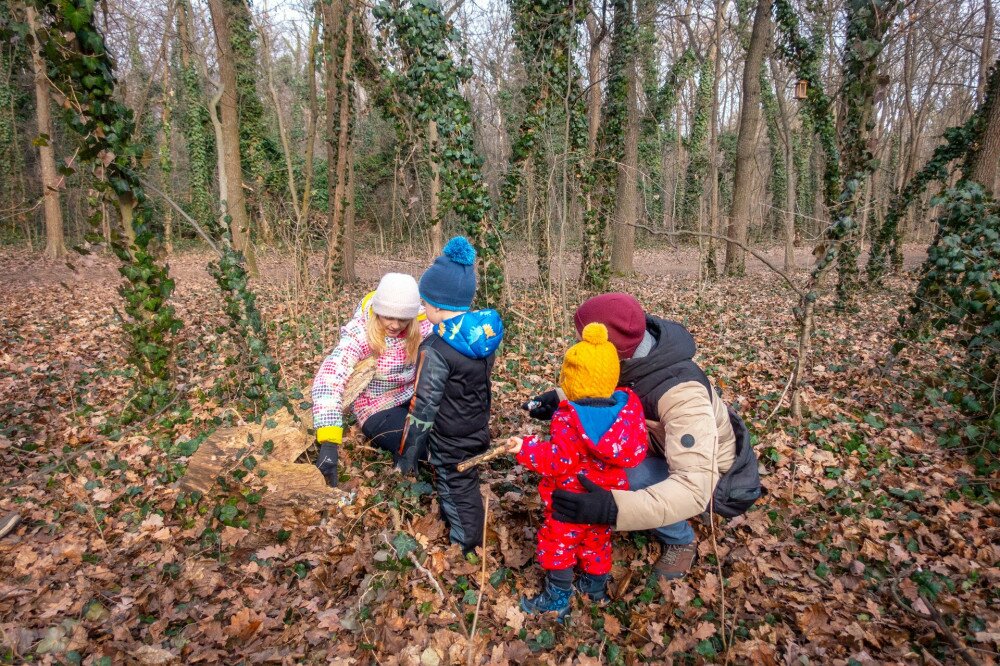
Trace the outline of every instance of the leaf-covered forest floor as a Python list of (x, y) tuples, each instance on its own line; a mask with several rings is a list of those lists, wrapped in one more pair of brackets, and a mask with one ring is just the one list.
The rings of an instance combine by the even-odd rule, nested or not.
[[(769, 493), (751, 513), (715, 528), (696, 520), (700, 558), (686, 580), (669, 583), (646, 582), (658, 548), (640, 533), (615, 538), (613, 603), (595, 608), (576, 600), (567, 626), (521, 614), (518, 596), (537, 591), (542, 574), (531, 560), (540, 508), (534, 482), (509, 460), (496, 461), (484, 475), (490, 513), (485, 560), (469, 562), (447, 544), (427, 475), (415, 481), (393, 475), (387, 459), (360, 446), (345, 445), (345, 485), (356, 492), (356, 503), (312, 526), (276, 525), (259, 515), (260, 494), (245, 484), (256, 472), (251, 465), (200, 499), (182, 493), (177, 483), (192, 452), (211, 429), (242, 422), (230, 403), (233, 347), (203, 253), (182, 253), (172, 260), (178, 314), (185, 323), (176, 345), (178, 396), (157, 421), (110, 431), (105, 422), (120, 412), (129, 388), (116, 304), (114, 265), (101, 257), (73, 258), (76, 271), (4, 249), (0, 260), (0, 514), (20, 512), (22, 525), (0, 541), (0, 662), (97, 663), (340, 663), (344, 664), (553, 663), (957, 663), (965, 654), (983, 664), (996, 663), (1000, 631), (1000, 535), (997, 506), (986, 500), (998, 480), (978, 478), (964, 450), (942, 446), (963, 424), (948, 406), (924, 397), (938, 364), (957, 362), (935, 343), (921, 343), (905, 353), (890, 376), (879, 372), (913, 280), (896, 278), (886, 291), (862, 295), (856, 313), (836, 314), (824, 298), (819, 311), (807, 419), (795, 425), (778, 406), (797, 350), (791, 291), (764, 271), (699, 287), (689, 251), (642, 255), (638, 265), (688, 266), (670, 276), (654, 271), (613, 285), (636, 294), (649, 311), (685, 322), (699, 343), (699, 361), (745, 417), (756, 436)], [(516, 280), (508, 336), (495, 365), (493, 433), (499, 438), (530, 426), (518, 403), (554, 383), (569, 338), (568, 317), (583, 297), (572, 282), (548, 295)], [(311, 376), (360, 296), (383, 270), (421, 271), (424, 259), (359, 261), (363, 281), (330, 299), (296, 295), (285, 284), (287, 258), (267, 254), (256, 286), (288, 384), (307, 390)]]

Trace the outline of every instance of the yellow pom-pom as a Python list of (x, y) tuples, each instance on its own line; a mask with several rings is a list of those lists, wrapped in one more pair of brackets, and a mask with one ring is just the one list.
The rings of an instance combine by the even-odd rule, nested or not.
[(608, 332), (606, 327), (602, 324), (594, 322), (586, 325), (582, 332), (582, 339), (591, 344), (600, 344), (608, 342)]

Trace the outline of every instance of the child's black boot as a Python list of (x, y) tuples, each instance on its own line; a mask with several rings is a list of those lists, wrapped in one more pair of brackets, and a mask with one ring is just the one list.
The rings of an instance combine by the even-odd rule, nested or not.
[(571, 580), (557, 580), (551, 571), (546, 577), (543, 592), (532, 598), (522, 597), (520, 601), (521, 610), (530, 614), (540, 614), (552, 612), (556, 612), (558, 621), (563, 623), (570, 610), (570, 602), (573, 592)]
[(607, 601), (609, 598), (607, 591), (608, 574), (596, 575), (598, 574), (583, 573), (576, 583), (576, 587), (579, 592), (587, 597), (592, 602), (597, 603)]

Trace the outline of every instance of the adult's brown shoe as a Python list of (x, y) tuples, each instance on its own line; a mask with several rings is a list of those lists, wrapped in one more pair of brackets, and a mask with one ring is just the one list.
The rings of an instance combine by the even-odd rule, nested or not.
[(653, 566), (653, 575), (669, 580), (680, 579), (689, 571), (697, 553), (697, 543), (682, 545), (663, 545), (662, 553)]

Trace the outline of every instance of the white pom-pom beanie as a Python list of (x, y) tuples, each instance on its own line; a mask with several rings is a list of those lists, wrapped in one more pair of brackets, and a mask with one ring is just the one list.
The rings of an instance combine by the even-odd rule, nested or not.
[(381, 279), (372, 299), (372, 308), (375, 314), (394, 319), (414, 319), (418, 315), (420, 308), (420, 298), (416, 280), (408, 274), (396, 273), (387, 273)]

